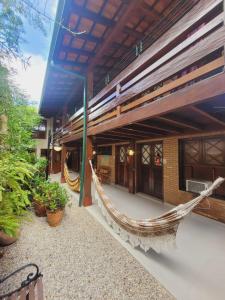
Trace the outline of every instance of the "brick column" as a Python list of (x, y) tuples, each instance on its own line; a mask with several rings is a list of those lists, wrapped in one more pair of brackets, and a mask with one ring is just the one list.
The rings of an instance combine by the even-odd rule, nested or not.
[(163, 170), (164, 194), (164, 198), (165, 202), (168, 202), (173, 204), (177, 204), (179, 196), (179, 162), (178, 153), (179, 155), (178, 139), (173, 137), (174, 138), (168, 138), (163, 141), (163, 157), (164, 161)]

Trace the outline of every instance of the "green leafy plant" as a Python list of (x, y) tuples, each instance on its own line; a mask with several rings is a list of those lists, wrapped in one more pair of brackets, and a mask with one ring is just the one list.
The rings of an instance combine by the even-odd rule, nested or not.
[(0, 222), (0, 230), (11, 236), (15, 236), (19, 227), (21, 223), (22, 219), (27, 218), (27, 207), (30, 206), (29, 194), (30, 194), (29, 188), (29, 184), (35, 170), (33, 166), (24, 160), (13, 154), (9, 152), (2, 152), (0, 159)]
[(53, 212), (58, 210), (59, 209), (64, 209), (65, 205), (68, 203), (69, 199), (69, 197), (66, 190), (57, 182), (51, 182), (46, 185), (46, 198), (45, 202), (47, 209)]
[(48, 163), (46, 158), (45, 158), (39, 157), (41, 158), (38, 158), (35, 164), (35, 167), (39, 176), (43, 177), (44, 176), (45, 178), (45, 173), (44, 173), (46, 169)]

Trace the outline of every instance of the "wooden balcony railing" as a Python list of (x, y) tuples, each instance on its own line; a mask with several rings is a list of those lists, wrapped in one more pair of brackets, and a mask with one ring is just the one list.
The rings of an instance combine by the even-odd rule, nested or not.
[[(224, 56), (225, 34), (223, 0), (202, 0), (195, 7), (161, 37), (131, 64), (124, 70), (107, 86), (97, 94), (94, 98), (89, 101), (88, 108), (88, 132), (91, 134), (96, 132), (95, 128), (103, 123), (119, 116), (148, 103), (165, 97), (197, 82), (213, 76), (218, 73), (224, 72)], [(83, 122), (83, 109), (81, 109), (72, 116), (67, 124), (63, 127), (58, 135), (62, 140), (67, 141), (81, 137)]]

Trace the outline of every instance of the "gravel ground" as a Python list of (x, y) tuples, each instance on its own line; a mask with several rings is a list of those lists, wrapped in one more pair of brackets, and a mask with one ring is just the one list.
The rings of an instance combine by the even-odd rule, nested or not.
[(0, 260), (0, 277), (7, 273), (9, 273), (23, 265), (32, 262), (38, 264), (43, 275), (45, 299), (58, 299), (62, 300), (79, 299), (95, 299), (99, 300), (104, 299), (108, 300), (113, 299), (125, 300), (132, 299), (138, 300), (147, 299), (174, 299), (165, 288), (136, 261), (97, 221), (95, 221), (85, 208), (71, 207), (73, 208), (67, 208), (65, 216), (61, 226), (54, 228), (49, 227), (44, 218), (33, 217), (33, 221), (24, 225), (20, 238), (15, 244), (5, 249), (5, 254)]

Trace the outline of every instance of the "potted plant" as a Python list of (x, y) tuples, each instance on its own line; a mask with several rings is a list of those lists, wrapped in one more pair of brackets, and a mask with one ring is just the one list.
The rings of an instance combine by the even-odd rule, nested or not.
[(33, 191), (33, 205), (36, 216), (41, 217), (45, 217), (46, 215), (46, 208), (45, 203), (44, 196), (35, 191)]
[(17, 217), (12, 214), (6, 214), (8, 213), (3, 214), (1, 211), (0, 218), (0, 246), (7, 246), (17, 241), (19, 234), (20, 221)]
[(35, 213), (38, 217), (45, 217), (46, 215), (45, 196), (45, 188), (48, 183), (49, 182), (44, 181), (44, 179), (40, 177), (37, 177), (34, 181), (32, 192), (33, 204), (34, 209)]
[(47, 221), (49, 225), (53, 227), (58, 226), (61, 222), (63, 217), (65, 206), (69, 200), (69, 197), (65, 189), (57, 182), (51, 182), (46, 185), (46, 195), (45, 199), (47, 216)]

